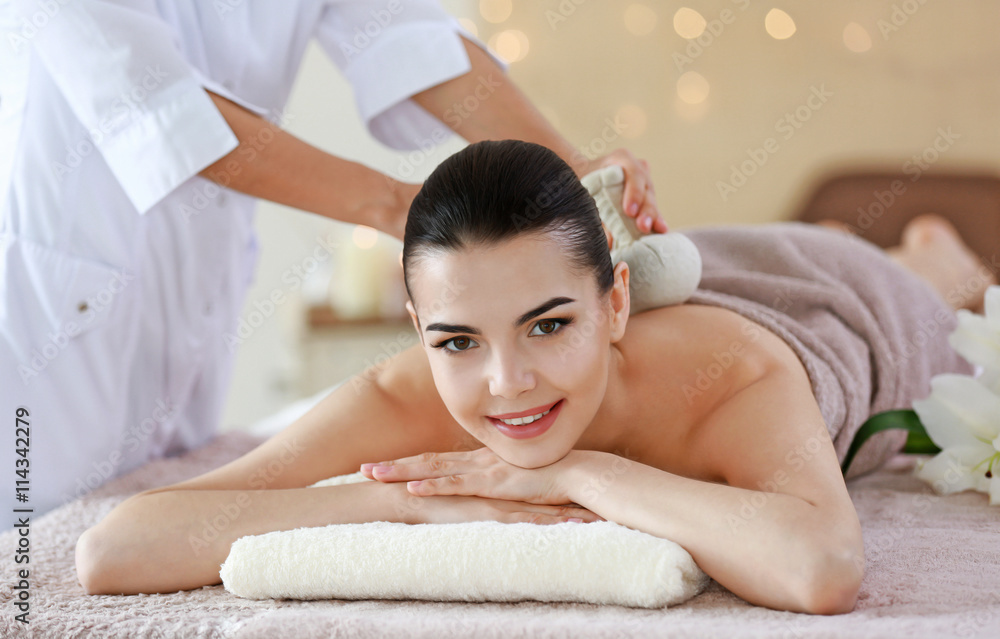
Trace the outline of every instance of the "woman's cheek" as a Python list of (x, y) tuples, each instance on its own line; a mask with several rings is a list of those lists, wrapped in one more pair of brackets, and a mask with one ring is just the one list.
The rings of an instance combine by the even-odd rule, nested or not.
[(477, 417), (478, 401), (481, 395), (475, 390), (476, 378), (471, 372), (454, 365), (446, 366), (435, 374), (435, 382), (442, 399), (449, 410), (458, 421), (468, 420)]
[[(601, 346), (600, 337), (596, 335), (581, 339), (579, 333), (575, 336), (571, 336), (559, 350), (559, 355), (554, 361), (563, 379), (572, 378), (585, 378), (594, 371), (601, 361)], [(608, 349), (605, 344), (604, 350)]]

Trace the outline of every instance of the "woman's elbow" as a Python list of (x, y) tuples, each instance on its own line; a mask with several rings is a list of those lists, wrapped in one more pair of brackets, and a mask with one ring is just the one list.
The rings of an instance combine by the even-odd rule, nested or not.
[(75, 563), (78, 579), (86, 594), (110, 594), (108, 579), (112, 572), (110, 565), (109, 543), (98, 524), (85, 531), (78, 539), (75, 550)]
[(802, 607), (806, 613), (820, 615), (832, 615), (848, 613), (854, 610), (864, 573), (864, 548), (851, 545), (847, 549), (823, 552), (822, 558), (811, 572), (810, 578), (805, 589), (805, 600)]

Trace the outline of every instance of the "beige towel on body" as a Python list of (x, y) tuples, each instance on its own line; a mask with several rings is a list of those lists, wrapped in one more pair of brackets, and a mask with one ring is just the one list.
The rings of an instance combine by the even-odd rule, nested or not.
[[(911, 407), (913, 401), (929, 395), (931, 376), (948, 372), (971, 374), (974, 369), (949, 346), (947, 337), (957, 325), (954, 311), (927, 282), (890, 259), (883, 250), (860, 238), (824, 227), (797, 222), (783, 222), (772, 224), (690, 228), (682, 231), (700, 250), (703, 268), (700, 286), (687, 303), (720, 306), (736, 312), (774, 332), (794, 349), (809, 375), (813, 390), (841, 463), (857, 430), (874, 413)], [(873, 435), (854, 458), (847, 479), (875, 470), (905, 445), (907, 431), (891, 430)]]

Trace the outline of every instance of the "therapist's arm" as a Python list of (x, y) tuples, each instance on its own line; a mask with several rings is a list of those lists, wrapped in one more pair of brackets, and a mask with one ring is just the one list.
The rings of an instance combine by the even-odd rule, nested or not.
[(201, 171), (201, 175), (222, 185), (247, 194), (345, 222), (367, 225), (401, 239), (409, 206), (421, 185), (401, 182), (363, 165), (331, 155), (303, 141), (257, 115), (224, 98), (209, 92), (211, 98), (239, 141), (238, 147)]
[(637, 218), (637, 227), (644, 232), (667, 232), (667, 227), (658, 209), (647, 163), (625, 149), (618, 149), (600, 158), (590, 159), (559, 134), (515, 84), (483, 49), (462, 36), (462, 42), (469, 56), (471, 70), (463, 75), (413, 95), (412, 100), (446, 124), (466, 140), (474, 143), (482, 140), (517, 139), (533, 142), (550, 148), (572, 167), (579, 177), (610, 164), (620, 164), (625, 172), (624, 205), (626, 214)]

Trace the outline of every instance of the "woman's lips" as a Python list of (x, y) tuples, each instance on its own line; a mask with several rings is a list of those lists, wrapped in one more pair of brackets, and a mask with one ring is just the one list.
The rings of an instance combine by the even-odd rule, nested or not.
[(512, 419), (516, 418), (536, 415), (544, 412), (552, 408), (557, 402), (555, 402), (519, 412), (486, 416), (495, 419)]
[[(487, 419), (503, 434), (513, 439), (527, 439), (539, 436), (548, 430), (556, 420), (560, 412), (563, 405), (563, 400), (560, 400), (553, 404), (547, 415), (529, 424), (516, 426), (507, 424), (493, 417), (487, 416)], [(538, 412), (545, 412), (546, 408), (542, 406), (542, 410)], [(528, 413), (529, 415), (538, 414), (537, 412), (534, 413)], [(513, 417), (505, 417), (505, 419), (513, 419)]]

